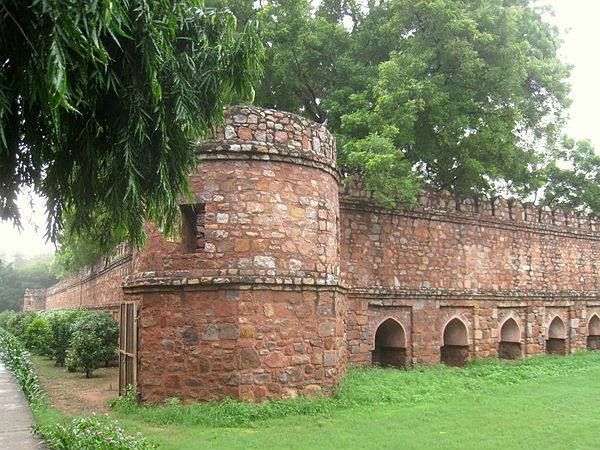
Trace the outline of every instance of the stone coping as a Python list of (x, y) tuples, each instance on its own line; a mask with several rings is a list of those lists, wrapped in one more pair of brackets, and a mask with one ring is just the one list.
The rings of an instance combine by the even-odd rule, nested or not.
[(229, 141), (224, 142), (220, 141), (204, 142), (198, 145), (196, 149), (197, 157), (199, 161), (221, 160), (242, 160), (280, 162), (285, 162), (297, 165), (318, 169), (324, 171), (332, 176), (340, 186), (342, 182), (342, 177), (334, 161), (323, 158), (318, 155), (312, 155), (309, 157), (303, 153), (295, 152), (280, 146), (267, 143), (255, 142), (243, 142), (233, 143)]
[(513, 300), (517, 301), (521, 300), (540, 299), (546, 300), (551, 299), (576, 301), (581, 300), (587, 301), (597, 299), (600, 306), (600, 291), (586, 291), (564, 290), (549, 291), (547, 290), (471, 290), (449, 289), (392, 289), (384, 287), (374, 287), (370, 288), (349, 288), (348, 297), (359, 297), (367, 299), (386, 297), (410, 299), (442, 299), (479, 300), (486, 299), (503, 301), (508, 300)]
[(223, 125), (215, 129), (213, 138), (199, 143), (198, 153), (203, 154), (211, 151), (211, 147), (221, 147), (219, 151), (227, 151), (245, 156), (253, 154), (292, 157), (298, 163), (305, 161), (313, 161), (336, 172), (336, 148), (335, 139), (325, 126), (293, 113), (251, 106), (238, 106), (226, 107), (224, 114), (225, 121)]

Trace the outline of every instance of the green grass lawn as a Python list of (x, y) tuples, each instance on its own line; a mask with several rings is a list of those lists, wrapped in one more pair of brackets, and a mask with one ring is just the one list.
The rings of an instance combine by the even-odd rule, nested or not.
[(110, 414), (131, 431), (140, 431), (160, 444), (159, 448), (171, 450), (186, 449), (436, 449), (600, 449), (600, 353), (584, 352), (567, 357), (540, 356), (514, 363), (497, 361), (477, 362), (468, 369), (435, 368), (403, 371), (378, 369), (350, 371), (334, 399), (280, 401), (258, 405), (230, 402), (215, 406), (198, 405), (186, 406), (174, 404), (162, 408), (129, 406)]

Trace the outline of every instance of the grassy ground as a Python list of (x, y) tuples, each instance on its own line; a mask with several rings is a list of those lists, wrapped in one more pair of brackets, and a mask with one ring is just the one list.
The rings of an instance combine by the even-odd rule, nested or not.
[[(384, 370), (352, 370), (343, 383), (335, 399), (305, 400), (274, 402), (258, 405), (230, 402), (215, 406), (186, 406), (174, 404), (161, 408), (146, 408), (128, 405), (110, 413), (131, 431), (140, 431), (160, 444), (160, 449), (343, 449), (348, 448), (381, 449), (516, 449), (533, 448), (556, 449), (600, 448), (598, 403), (600, 396), (600, 353), (584, 353), (566, 357), (535, 357), (515, 363), (493, 361), (476, 363), (469, 369), (434, 368), (408, 371)], [(47, 412), (44, 421), (59, 419)]]
[(100, 368), (95, 370), (90, 379), (86, 379), (84, 374), (80, 372), (69, 372), (63, 367), (56, 366), (54, 361), (33, 354), (32, 359), (36, 372), (39, 376), (43, 387), (55, 409), (62, 413), (78, 416), (93, 413), (104, 413), (109, 411), (106, 405), (110, 400), (116, 398), (118, 394), (118, 367)]

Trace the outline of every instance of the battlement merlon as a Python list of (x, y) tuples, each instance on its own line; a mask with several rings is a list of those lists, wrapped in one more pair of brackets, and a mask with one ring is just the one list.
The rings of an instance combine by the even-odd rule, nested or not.
[[(447, 191), (436, 192), (431, 190), (424, 190), (418, 198), (419, 206), (405, 209), (409, 211), (450, 213), (477, 218), (487, 218), (510, 223), (518, 223), (535, 227), (555, 229), (564, 229), (570, 231), (578, 230), (582, 232), (593, 233), (600, 233), (600, 216), (558, 208), (552, 209), (547, 206), (537, 206), (530, 202), (523, 203), (516, 199), (505, 199), (501, 197), (491, 198), (481, 194), (473, 196), (463, 196), (455, 195)], [(350, 202), (367, 202), (373, 204), (373, 199), (360, 180), (353, 178), (349, 178), (343, 182), (343, 187), (340, 191), (340, 197)], [(404, 209), (400, 207), (396, 209)]]

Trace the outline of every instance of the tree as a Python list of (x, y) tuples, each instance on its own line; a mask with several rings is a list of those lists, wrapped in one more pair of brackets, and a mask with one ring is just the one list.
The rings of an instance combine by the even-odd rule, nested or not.
[(103, 256), (109, 256), (116, 248), (118, 244), (127, 240), (127, 232), (121, 228), (116, 228), (109, 230), (102, 241), (97, 239), (97, 233), (96, 229), (78, 231), (74, 229), (72, 214), (65, 214), (64, 219), (64, 226), (61, 232), (57, 237), (57, 248), (50, 269), (52, 274), (61, 279), (71, 275), (84, 266), (95, 263)]
[(0, 311), (5, 310), (19, 310), (22, 308), (23, 298), (19, 302), (18, 298), (20, 293), (20, 288), (15, 284), (14, 269), (12, 264), (8, 264), (0, 259)]
[(37, 317), (28, 325), (21, 337), (26, 347), (31, 351), (43, 356), (52, 356), (50, 345), (51, 339), (51, 331), (50, 326), (46, 320), (41, 317)]
[[(355, 143), (374, 134), (385, 137), (396, 150), (397, 156), (412, 166), (412, 175), (438, 188), (464, 193), (509, 191), (525, 196), (539, 188), (535, 175), (529, 168), (542, 164), (552, 155), (562, 122), (562, 113), (568, 102), (567, 68), (557, 57), (557, 34), (526, 1), (462, 1), (446, 0), (414, 3), (405, 1), (390, 2), (391, 19), (398, 36), (388, 61), (379, 64), (379, 77), (372, 91), (372, 100), (368, 105), (342, 117), (342, 130), (354, 131), (355, 114), (370, 124), (367, 136), (351, 135), (354, 141), (346, 150), (350, 157), (356, 152)], [(376, 146), (367, 151), (376, 158), (382, 153)]]
[(322, 123), (327, 119), (327, 113), (322, 104), (332, 87), (335, 86), (337, 77), (341, 76), (336, 62), (340, 55), (347, 51), (349, 43), (349, 35), (341, 24), (329, 21), (323, 17), (312, 15), (311, 4), (308, 0), (279, 0), (270, 2), (257, 14), (264, 28), (263, 37), (266, 43), (265, 76), (257, 88), (256, 102), (262, 106), (300, 113), (317, 122)]
[(177, 218), (179, 197), (186, 192), (188, 174), (195, 166), (194, 142), (222, 117), (222, 107), (230, 98), (249, 99), (252, 95), (252, 84), (259, 72), (261, 45), (257, 38), (255, 22), (249, 21), (241, 32), (232, 13), (203, 8), (202, 0), (131, 0), (92, 2), (81, 0), (66, 2), (58, 0), (34, 1), (8, 0), (0, 3), (0, 215), (19, 223), (19, 213), (14, 201), (22, 186), (31, 185), (46, 198), (49, 217), (48, 236), (54, 240), (62, 228), (65, 211), (72, 215), (73, 230), (92, 229), (101, 244), (113, 229), (125, 230), (129, 241), (139, 244), (143, 238), (143, 220), (152, 220), (169, 233)]
[(53, 311), (47, 319), (50, 327), (50, 338), (49, 345), (51, 354), (55, 359), (57, 365), (64, 366), (67, 357), (67, 353), (71, 345), (73, 329), (72, 325), (80, 318), (90, 313), (85, 310), (66, 310), (62, 311)]
[(105, 312), (92, 312), (79, 317), (72, 323), (71, 346), (68, 352), (67, 361), (67, 367), (83, 370), (87, 378), (91, 378), (91, 373), (105, 361), (114, 359), (117, 348), (117, 341), (119, 334), (119, 329), (118, 325), (111, 315)]
[(338, 162), (344, 172), (361, 176), (382, 202), (413, 201), (421, 183), (462, 194), (483, 193), (528, 196), (542, 187), (547, 180), (536, 171), (550, 165), (555, 156), (565, 109), (568, 105), (568, 67), (557, 58), (558, 31), (543, 20), (542, 10), (532, 7), (529, 0), (394, 0), (370, 1), (361, 10), (353, 1), (327, 0), (316, 9), (305, 3), (272, 0), (264, 9), (267, 49), (270, 65), (257, 92), (257, 103), (265, 106), (282, 107), (326, 124), (338, 139)]
[(25, 288), (40, 289), (44, 289), (49, 287), (57, 282), (57, 278), (50, 272), (50, 263), (51, 257), (48, 255), (39, 255), (29, 259), (27, 264), (19, 267), (14, 268), (14, 263), (7, 264), (0, 260), (0, 311), (7, 309), (18, 310), (22, 310), (24, 295)]
[(600, 215), (600, 158), (596, 153), (589, 140), (584, 140), (576, 142), (572, 139), (565, 138), (557, 156), (544, 170), (544, 176), (548, 181), (541, 196), (540, 203), (554, 208), (558, 207), (568, 209), (591, 211)]

